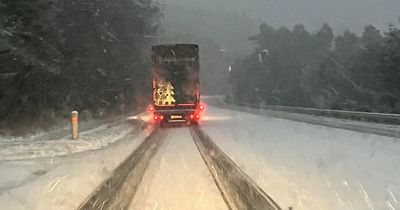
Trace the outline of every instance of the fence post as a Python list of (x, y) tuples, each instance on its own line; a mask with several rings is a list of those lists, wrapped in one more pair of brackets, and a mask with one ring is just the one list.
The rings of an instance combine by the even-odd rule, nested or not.
[(77, 111), (73, 111), (72, 113), (71, 111), (71, 128), (72, 140), (78, 140), (79, 138), (79, 126), (78, 113)]

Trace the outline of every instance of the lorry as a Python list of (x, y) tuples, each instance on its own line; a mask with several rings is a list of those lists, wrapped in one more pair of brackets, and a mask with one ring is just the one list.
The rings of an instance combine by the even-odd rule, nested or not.
[(152, 46), (152, 104), (148, 110), (152, 113), (154, 122), (158, 124), (183, 123), (193, 125), (197, 125), (200, 120), (202, 110), (204, 110), (204, 105), (200, 103), (199, 60), (199, 46), (195, 44), (171, 44), (169, 45), (158, 45)]

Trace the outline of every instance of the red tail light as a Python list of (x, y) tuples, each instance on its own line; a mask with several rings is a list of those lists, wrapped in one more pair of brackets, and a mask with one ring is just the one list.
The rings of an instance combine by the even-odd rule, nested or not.
[(155, 109), (153, 105), (151, 104), (149, 105), (148, 105), (146, 109), (148, 111), (146, 112), (153, 113)]
[(200, 115), (198, 114), (196, 114), (195, 117), (197, 120), (200, 119)]
[(204, 103), (202, 102), (200, 102), (198, 108), (198, 110), (203, 111), (207, 108), (206, 107)]
[(194, 115), (192, 113), (190, 116), (190, 119), (194, 119)]
[(164, 116), (162, 115), (154, 115), (153, 117), (154, 121), (162, 121), (164, 118)]

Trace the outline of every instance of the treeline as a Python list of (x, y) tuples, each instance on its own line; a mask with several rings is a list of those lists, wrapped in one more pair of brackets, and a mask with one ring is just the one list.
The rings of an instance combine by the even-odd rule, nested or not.
[(154, 38), (161, 17), (158, 3), (152, 0), (98, 0), (94, 1), (80, 0), (0, 0), (0, 126), (4, 126), (13, 121), (17, 121), (23, 118), (61, 117), (73, 110), (77, 110), (87, 114), (101, 115), (109, 110), (122, 110), (132, 109), (138, 101), (139, 94), (146, 91), (150, 74), (149, 45)]
[(257, 46), (255, 52), (246, 58), (237, 62), (231, 76), (234, 92), (233, 96), (237, 100), (255, 103), (263, 103), (272, 105), (298, 106), (331, 109), (394, 113), (400, 113), (400, 29), (392, 24), (387, 31), (383, 33), (371, 25), (365, 27), (364, 32), (360, 36), (349, 31), (335, 36), (332, 29), (328, 24), (324, 24), (319, 31), (312, 33), (306, 30), (303, 25), (296, 25), (292, 30), (282, 27), (277, 29), (263, 23), (260, 28), (260, 33), (249, 38)]

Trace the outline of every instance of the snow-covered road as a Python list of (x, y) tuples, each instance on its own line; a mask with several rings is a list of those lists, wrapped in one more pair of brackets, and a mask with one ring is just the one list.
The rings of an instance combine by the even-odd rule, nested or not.
[(313, 210), (382, 209), (400, 209), (400, 139), (369, 134), (275, 118), (266, 117), (209, 106), (202, 128), (228, 156), (236, 162), (249, 176), (284, 208), (291, 206), (295, 209)]
[[(396, 210), (400, 208), (400, 139), (293, 121), (257, 115), (220, 108), (209, 105), (200, 127), (217, 145), (232, 160), (260, 187), (284, 209), (289, 208), (307, 210)], [(5, 206), (9, 209), (75, 209), (106, 179), (111, 176), (113, 171), (149, 134), (148, 130), (131, 133), (133, 127), (110, 127), (108, 134), (100, 126), (97, 131), (88, 134), (87, 141), (99, 139), (104, 133), (104, 144), (93, 144), (99, 146), (88, 146), (90, 151), (78, 153), (57, 153), (60, 157), (49, 155), (69, 142), (42, 141), (25, 144), (13, 144), (1, 147), (0, 174), (0, 206)], [(129, 209), (226, 209), (226, 205), (187, 128), (168, 128), (162, 145), (151, 161), (132, 201)], [(45, 148), (43, 153), (30, 153), (30, 145), (40, 145), (32, 147), (32, 151), (41, 151), (37, 148)], [(20, 151), (22, 155), (9, 153), (10, 148)], [(31, 158), (28, 154), (38, 154)], [(52, 150), (53, 143), (57, 146)], [(78, 152), (82, 150), (72, 150)]]
[(158, 152), (147, 171), (130, 209), (133, 210), (161, 209), (170, 210), (185, 210), (189, 209), (194, 210), (206, 209), (211, 210), (220, 210), (227, 209), (226, 205), (209, 171), (203, 161), (187, 128), (172, 128), (168, 130), (168, 134), (163, 146)]

